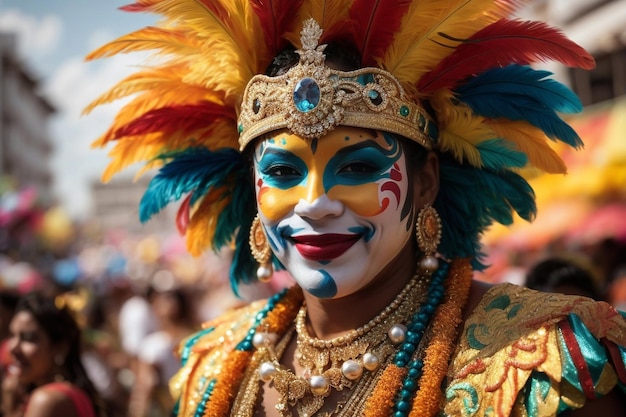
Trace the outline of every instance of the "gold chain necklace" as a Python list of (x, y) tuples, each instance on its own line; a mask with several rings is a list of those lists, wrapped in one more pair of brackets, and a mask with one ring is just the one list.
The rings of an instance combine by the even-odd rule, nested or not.
[[(276, 408), (283, 417), (290, 417), (292, 407), (300, 417), (313, 416), (324, 404), (324, 399), (330, 395), (331, 388), (340, 391), (345, 389), (352, 390), (361, 381), (372, 381), (371, 375), (378, 374), (380, 365), (386, 363), (395, 350), (394, 346), (402, 341), (406, 332), (405, 324), (424, 299), (429, 275), (416, 275), (383, 311), (363, 326), (345, 335), (328, 340), (322, 340), (310, 336), (306, 328), (306, 307), (303, 303), (296, 319), (297, 346), (296, 357), (304, 370), (301, 376), (279, 364), (280, 353), (273, 346), (276, 336), (264, 333), (257, 334), (255, 344), (259, 349), (259, 374), (262, 380), (270, 381), (280, 395)], [(367, 370), (368, 378), (362, 377)]]

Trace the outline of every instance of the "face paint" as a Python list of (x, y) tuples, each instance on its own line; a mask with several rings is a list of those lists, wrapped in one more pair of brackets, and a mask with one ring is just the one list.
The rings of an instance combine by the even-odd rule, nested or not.
[(404, 246), (412, 234), (412, 227), (407, 225), (413, 199), (410, 190), (405, 157), (399, 142), (391, 136), (366, 129), (339, 127), (320, 140), (307, 140), (283, 131), (257, 144), (254, 155), (256, 189), (259, 214), (274, 253), (303, 289), (320, 298), (339, 298), (355, 292), (369, 283)]

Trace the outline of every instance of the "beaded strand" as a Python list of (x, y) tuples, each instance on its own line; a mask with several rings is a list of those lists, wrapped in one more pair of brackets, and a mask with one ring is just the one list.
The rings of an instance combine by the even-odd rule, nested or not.
[(394, 363), (397, 367), (402, 368), (408, 367), (406, 375), (402, 382), (400, 390), (396, 396), (396, 401), (394, 405), (394, 417), (406, 417), (411, 409), (412, 401), (413, 396), (419, 386), (418, 382), (422, 372), (424, 362), (420, 359), (410, 361), (411, 357), (417, 349), (422, 338), (435, 311), (443, 299), (444, 294), (443, 285), (449, 269), (449, 264), (445, 262), (441, 262), (441, 266), (433, 275), (431, 283), (429, 286), (426, 301), (414, 315), (411, 322), (409, 323), (405, 341), (401, 345), (400, 350), (396, 353)]

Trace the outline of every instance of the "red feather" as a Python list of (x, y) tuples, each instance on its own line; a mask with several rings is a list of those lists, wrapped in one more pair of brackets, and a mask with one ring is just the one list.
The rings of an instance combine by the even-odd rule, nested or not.
[(354, 43), (362, 56), (363, 64), (367, 66), (372, 66), (376, 65), (376, 58), (381, 58), (393, 40), (395, 34), (400, 27), (402, 19), (410, 5), (411, 0), (355, 0), (350, 9), (350, 14)]
[(283, 34), (287, 33), (290, 29), (288, 25), (293, 22), (293, 18), (296, 14), (301, 5), (303, 0), (251, 0), (251, 5), (259, 20), (264, 32), (265, 42), (272, 56), (276, 55), (285, 45), (287, 41), (283, 38)]
[(119, 129), (115, 133), (115, 137), (119, 138), (127, 136), (144, 135), (150, 133), (160, 132), (167, 133), (179, 133), (190, 132), (200, 129), (209, 127), (213, 121), (220, 119), (229, 119), (236, 120), (236, 115), (234, 109), (210, 102), (202, 102), (204, 103), (160, 108), (147, 112)]
[(190, 205), (191, 199), (193, 194), (191, 192), (183, 201), (179, 208), (177, 212), (176, 219), (176, 226), (178, 231), (181, 235), (185, 235), (186, 232), (189, 225), (190, 219)]
[(118, 9), (123, 11), (130, 12), (150, 12), (151, 8), (156, 2), (155, 0), (138, 0), (137, 2), (119, 7)]
[(541, 61), (553, 60), (572, 67), (580, 67), (584, 69), (592, 69), (595, 64), (593, 57), (579, 45), (566, 38), (561, 31), (542, 22), (522, 21), (502, 19), (479, 31), (467, 40), (452, 39), (440, 33), (441, 37), (449, 39), (453, 43), (462, 42), (451, 55), (444, 59), (431, 71), (423, 76), (418, 83), (418, 89), (422, 94), (446, 88), (453, 88), (469, 76), (475, 75), (494, 67), (503, 67), (513, 63), (525, 65)]

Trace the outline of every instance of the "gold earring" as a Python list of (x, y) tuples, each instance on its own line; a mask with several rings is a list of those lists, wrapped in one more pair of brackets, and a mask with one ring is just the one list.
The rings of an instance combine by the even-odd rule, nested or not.
[(257, 277), (260, 282), (270, 282), (273, 273), (273, 269), (271, 263), (271, 258), (272, 252), (258, 215), (258, 213), (251, 224), (249, 243), (252, 255), (259, 264), (257, 271)]
[(441, 220), (437, 212), (434, 208), (427, 204), (420, 210), (416, 224), (416, 233), (418, 245), (420, 249), (423, 253), (424, 257), (420, 262), (420, 268), (425, 271), (433, 271), (437, 269), (439, 264), (436, 255), (437, 249), (441, 239), (442, 231)]

